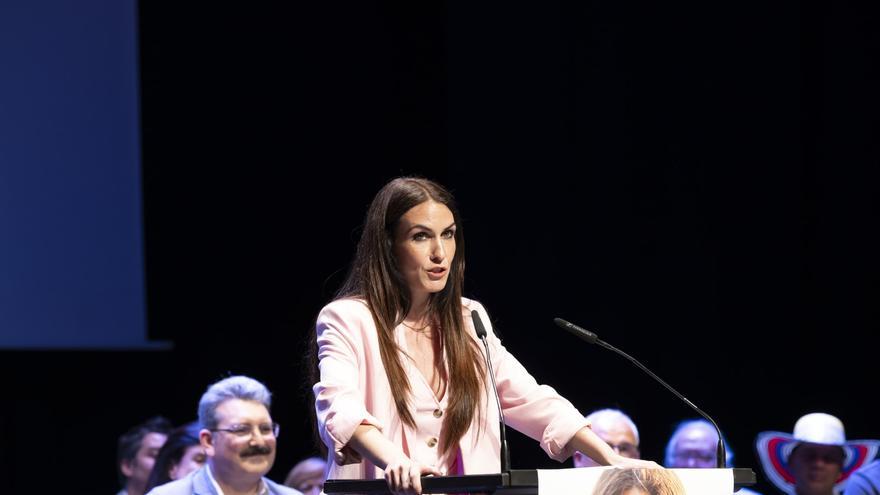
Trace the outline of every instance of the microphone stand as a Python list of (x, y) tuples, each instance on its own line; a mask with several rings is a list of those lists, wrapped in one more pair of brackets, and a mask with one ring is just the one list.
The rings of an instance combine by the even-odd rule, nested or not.
[(487, 339), (487, 332), (476, 310), (471, 312), (477, 336), (482, 342), (486, 351), (485, 355), (488, 368), (488, 372), (494, 393), (499, 414), (500, 446), (500, 456), (501, 472), (506, 473), (511, 472), (509, 450), (506, 435), (506, 429), (503, 412), (494, 375)]
[(726, 454), (720, 428), (713, 419), (676, 390), (630, 355), (603, 341), (593, 332), (589, 331), (560, 318), (555, 318), (554, 323), (576, 336), (591, 344), (596, 344), (622, 356), (653, 378), (713, 425), (717, 432), (718, 438), (716, 453), (716, 464), (718, 468), (726, 468)]

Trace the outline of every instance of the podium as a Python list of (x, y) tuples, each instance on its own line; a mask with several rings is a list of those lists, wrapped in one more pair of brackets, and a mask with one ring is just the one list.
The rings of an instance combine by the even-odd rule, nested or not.
[[(537, 495), (539, 491), (539, 470), (512, 470), (506, 473), (481, 474), (458, 476), (430, 477), (422, 477), (422, 493), (490, 493), (500, 495)], [(325, 494), (356, 494), (373, 495), (390, 494), (385, 480), (354, 480), (339, 479), (325, 481), (324, 490)], [(751, 468), (731, 468), (727, 469), (671, 470), (672, 471), (718, 471), (731, 472), (733, 480), (733, 488), (731, 492), (756, 483), (756, 475)], [(556, 471), (581, 471), (586, 475), (585, 470), (607, 469), (606, 468), (573, 468), (561, 470), (542, 470), (544, 474)]]

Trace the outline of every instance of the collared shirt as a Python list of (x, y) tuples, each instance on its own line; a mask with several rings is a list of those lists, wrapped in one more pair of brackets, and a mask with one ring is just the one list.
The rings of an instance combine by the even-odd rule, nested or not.
[[(212, 484), (218, 495), (224, 495), (223, 491), (213, 475), (212, 468), (209, 462), (206, 466), (206, 470), (208, 477)], [(269, 491), (267, 486), (261, 478), (259, 488), (256, 495), (268, 495)]]

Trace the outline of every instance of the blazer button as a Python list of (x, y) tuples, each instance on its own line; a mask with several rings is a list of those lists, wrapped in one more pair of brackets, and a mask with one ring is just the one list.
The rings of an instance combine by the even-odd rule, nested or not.
[(442, 410), (438, 409), (436, 409), (433, 411), (433, 415), (435, 418), (439, 418), (442, 417), (443, 413)]
[(438, 439), (434, 437), (431, 437), (427, 439), (426, 443), (428, 447), (432, 448), (436, 446), (438, 442)]

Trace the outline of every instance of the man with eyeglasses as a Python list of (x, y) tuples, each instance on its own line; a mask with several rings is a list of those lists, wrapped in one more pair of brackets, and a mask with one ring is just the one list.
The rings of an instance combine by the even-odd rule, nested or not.
[[(717, 451), (718, 435), (713, 425), (703, 418), (686, 420), (678, 424), (666, 446), (665, 467), (670, 468), (717, 468)], [(720, 439), (724, 443), (726, 455), (726, 467), (733, 467), (733, 452), (724, 438)], [(736, 493), (740, 495), (761, 495), (748, 488), (740, 488)]]
[(149, 495), (301, 495), (299, 491), (277, 484), (265, 477), (274, 463), (279, 425), (273, 422), (270, 414), (271, 394), (261, 382), (245, 376), (233, 376), (211, 385), (201, 398), (198, 408), (199, 423), (204, 427), (200, 432), (200, 441), (209, 459), (204, 467), (179, 480), (157, 487)]
[[(585, 418), (591, 422), (591, 427), (594, 433), (598, 436), (622, 456), (635, 459), (640, 458), (638, 429), (629, 416), (617, 409), (601, 409), (590, 414)], [(573, 461), (575, 467), (592, 467), (600, 465), (581, 452), (574, 452)]]
[[(715, 468), (717, 463), (717, 448), (718, 436), (714, 426), (704, 419), (685, 420), (678, 425), (667, 443), (665, 461), (665, 468)], [(726, 452), (731, 452), (726, 447)]]

